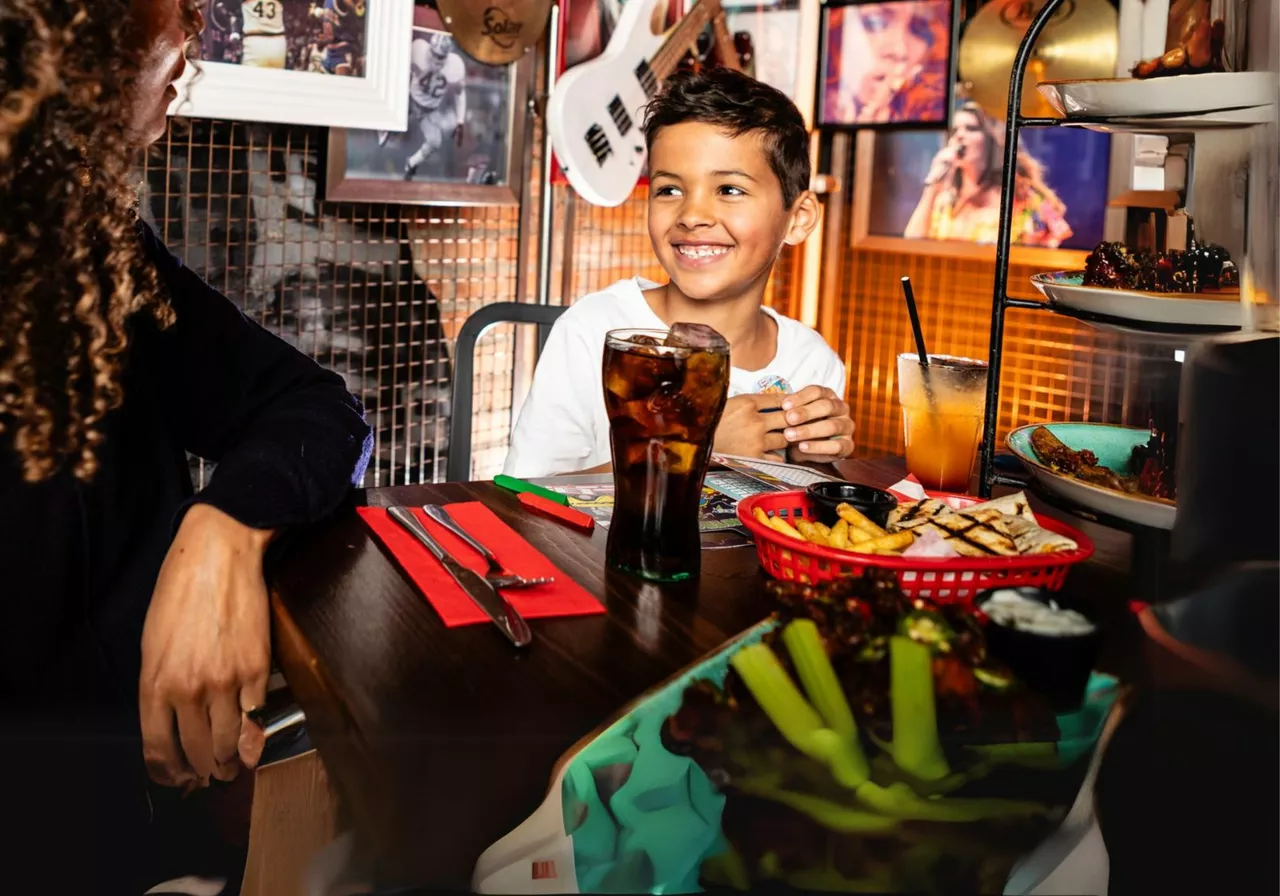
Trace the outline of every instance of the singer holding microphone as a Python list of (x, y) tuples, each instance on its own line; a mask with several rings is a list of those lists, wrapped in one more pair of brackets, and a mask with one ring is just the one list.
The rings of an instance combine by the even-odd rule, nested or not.
[[(953, 126), (948, 141), (936, 155), (927, 174), (922, 195), (902, 235), (908, 238), (994, 243), (998, 236), (1003, 154), (1003, 134), (996, 121), (988, 116), (976, 103), (967, 102), (953, 115)], [(1066, 219), (1066, 206), (1045, 180), (1043, 166), (1023, 150), (1018, 151), (1012, 233), (1013, 244), (1056, 248), (1074, 233)]]

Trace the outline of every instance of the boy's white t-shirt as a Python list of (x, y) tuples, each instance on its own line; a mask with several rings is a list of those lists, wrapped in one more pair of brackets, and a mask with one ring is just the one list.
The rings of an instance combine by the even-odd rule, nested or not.
[[(533, 383), (514, 429), (503, 472), (510, 476), (529, 478), (575, 472), (610, 462), (609, 426), (603, 396), (602, 369), (605, 335), (610, 330), (625, 328), (668, 329), (650, 307), (642, 291), (659, 285), (636, 277), (622, 280), (573, 304), (554, 324), (536, 369)], [(731, 367), (729, 397), (761, 391), (761, 382), (772, 375), (784, 378), (795, 392), (808, 385), (828, 386), (843, 398), (846, 374), (844, 364), (818, 333), (796, 321), (764, 308), (779, 327), (775, 358), (762, 369), (751, 371)]]

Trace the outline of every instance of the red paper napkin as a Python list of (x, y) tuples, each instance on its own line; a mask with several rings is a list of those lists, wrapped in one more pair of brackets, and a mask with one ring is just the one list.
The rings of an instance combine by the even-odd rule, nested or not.
[[(522, 589), (506, 589), (501, 592), (525, 619), (602, 614), (605, 608), (596, 598), (560, 570), (479, 501), (446, 505), (447, 509), (458, 525), (487, 547), (513, 573), (527, 577), (554, 576), (554, 584)], [(358, 507), (357, 512), (396, 559), (448, 627), (489, 622), (489, 616), (468, 597), (443, 567), (420, 542), (387, 515), (386, 507)], [(420, 508), (411, 508), (412, 512), (445, 549), (463, 565), (483, 575), (488, 569), (482, 556), (430, 518)]]

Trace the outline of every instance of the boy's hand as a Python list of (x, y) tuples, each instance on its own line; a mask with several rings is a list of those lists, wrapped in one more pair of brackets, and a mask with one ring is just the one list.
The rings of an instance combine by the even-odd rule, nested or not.
[[(782, 431), (787, 426), (783, 412), (778, 410), (780, 396), (776, 394), (744, 394), (728, 399), (714, 438), (713, 450), (721, 453), (762, 459), (769, 451), (780, 451), (788, 447)], [(761, 413), (767, 410), (771, 413)]]
[(825, 463), (852, 455), (854, 447), (852, 436), (854, 428), (848, 405), (830, 388), (812, 385), (785, 397), (782, 406), (787, 426), (783, 435), (789, 446), (788, 453), (791, 461)]

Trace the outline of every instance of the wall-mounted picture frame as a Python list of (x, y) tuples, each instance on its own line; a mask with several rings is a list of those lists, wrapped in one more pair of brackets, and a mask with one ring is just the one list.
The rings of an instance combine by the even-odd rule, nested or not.
[[(808, 118), (812, 103), (811, 78), (804, 75), (800, 61), (805, 40), (805, 13), (800, 0), (761, 0), (757, 2), (745, 2), (722, 3), (726, 18), (726, 25), (733, 38), (745, 71), (787, 95)], [(810, 110), (802, 103), (806, 98), (809, 102)]]
[(842, 128), (924, 126), (945, 126), (949, 121), (959, 19), (956, 0), (854, 0), (850, 2), (828, 3), (823, 9), (816, 119), (820, 126)]
[(510, 65), (488, 65), (475, 60), (460, 49), (434, 10), (420, 6), (414, 10), (409, 72), (406, 82), (409, 108), (407, 129), (401, 131), (331, 128), (329, 134), (324, 199), (332, 201), (368, 201), (415, 205), (518, 205), (522, 185), (527, 110), (534, 58), (527, 53)]
[[(898, 248), (927, 253), (936, 249), (993, 246), (998, 236), (1004, 124), (970, 101), (956, 108), (951, 129), (866, 130), (857, 134), (852, 239), (854, 247)], [(1025, 248), (1090, 250), (1108, 236), (1112, 142), (1109, 134), (1074, 128), (1025, 128), (1020, 135), (1012, 245)]]
[(402, 130), (406, 127), (409, 36), (415, 8), (411, 0), (211, 0), (205, 7), (205, 29), (189, 51), (196, 64), (188, 65), (168, 114), (174, 116), (310, 125)]

